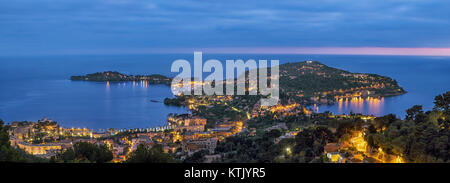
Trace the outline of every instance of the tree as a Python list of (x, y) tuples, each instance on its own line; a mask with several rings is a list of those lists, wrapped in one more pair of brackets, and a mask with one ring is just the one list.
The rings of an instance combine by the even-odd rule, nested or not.
[(62, 154), (62, 160), (65, 162), (67, 162), (75, 160), (76, 156), (74, 150), (71, 148), (70, 148), (66, 150), (65, 153)]
[(424, 113), (421, 105), (414, 105), (414, 106), (406, 110), (406, 114), (407, 113), (405, 117), (406, 120), (414, 120), (416, 121), (422, 119), (421, 117), (422, 117)]
[(10, 147), (9, 139), (9, 135), (7, 131), (7, 129), (4, 125), (3, 119), (2, 121), (0, 118), (0, 144), (1, 146)]
[(205, 161), (204, 156), (209, 154), (209, 150), (204, 149), (199, 151), (198, 151), (193, 154), (185, 159), (184, 162), (185, 163), (203, 163)]
[(438, 110), (445, 111), (443, 112), (447, 115), (450, 115), (450, 91), (447, 91), (446, 93), (436, 96), (435, 99), (434, 103), (435, 105), (435, 109)]
[(273, 129), (268, 132), (264, 134), (264, 138), (271, 139), (277, 138), (281, 136), (282, 135), (280, 130), (276, 129)]
[(113, 159), (113, 155), (112, 153), (107, 146), (103, 144), (101, 145), (92, 144), (87, 142), (79, 142), (75, 144), (74, 144), (73, 148), (69, 148), (67, 149), (62, 153), (58, 155), (58, 158), (65, 162), (77, 162), (86, 161), (86, 160), (93, 163), (103, 163), (111, 161)]
[(450, 147), (449, 142), (450, 132), (448, 126), (442, 125), (446, 123), (445, 118), (441, 118), (447, 104), (446, 104), (445, 94), (436, 97), (435, 105), (436, 104), (434, 111), (427, 111), (425, 114), (421, 106), (416, 105), (407, 110), (407, 114), (404, 120), (398, 119), (388, 123), (388, 117), (386, 116), (374, 119), (376, 128), (382, 127), (386, 129), (384, 130), (375, 131), (369, 127), (369, 133), (366, 139), (369, 146), (376, 148), (381, 147), (385, 153), (397, 155), (401, 155), (406, 162), (450, 162)]
[(136, 150), (131, 153), (129, 159), (125, 162), (130, 163), (168, 163), (173, 162), (173, 158), (170, 154), (164, 153), (162, 145), (156, 144), (151, 148), (149, 148), (142, 144), (140, 144), (137, 148)]
[(7, 129), (4, 125), (3, 119), (2, 121), (0, 118), (0, 162), (3, 161), (10, 161), (14, 160), (12, 159), (14, 155), (10, 145), (9, 139), (9, 135), (7, 131)]
[(319, 127), (315, 128), (308, 128), (297, 134), (295, 138), (296, 144), (294, 152), (297, 154), (299, 154), (303, 155), (303, 159), (305, 162), (309, 162), (316, 158), (316, 157), (321, 156), (324, 150), (324, 147), (328, 142), (335, 141), (335, 137), (331, 131), (324, 127)]

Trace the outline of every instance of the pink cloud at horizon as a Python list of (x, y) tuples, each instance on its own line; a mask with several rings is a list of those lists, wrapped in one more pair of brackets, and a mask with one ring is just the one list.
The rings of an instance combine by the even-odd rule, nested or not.
[[(227, 54), (231, 53), (240, 54), (282, 54), (325, 54), (348, 55), (400, 55), (423, 56), (450, 56), (450, 48), (399, 48), (377, 47), (282, 47), (272, 48), (266, 47), (262, 48), (240, 47), (235, 47), (233, 48), (212, 48), (190, 49), (191, 52), (196, 51), (201, 51), (207, 53), (220, 53)], [(188, 51), (183, 49), (182, 48), (183, 52)]]
[(66, 50), (57, 52), (60, 54), (158, 54), (162, 53), (167, 54), (191, 54), (195, 51), (212, 54), (307, 54), (340, 55), (393, 55), (416, 56), (450, 56), (450, 48), (403, 48), (381, 47), (212, 47), (208, 48), (133, 48), (111, 49), (102, 49), (80, 50)]

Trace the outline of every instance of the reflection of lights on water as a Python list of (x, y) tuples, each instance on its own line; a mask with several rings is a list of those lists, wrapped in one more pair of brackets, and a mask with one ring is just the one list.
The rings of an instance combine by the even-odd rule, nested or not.
[(337, 99), (338, 104), (337, 105), (338, 109), (337, 112), (339, 113), (343, 113), (351, 111), (357, 113), (364, 113), (377, 115), (381, 113), (384, 105), (384, 97), (379, 98), (369, 97), (365, 98), (359, 97), (355, 97), (348, 99), (349, 98), (341, 99), (343, 98)]
[(124, 88), (128, 86), (131, 86), (132, 88), (139, 87), (145, 89), (149, 88), (150, 87), (150, 83), (149, 82), (145, 80), (141, 80), (141, 81), (117, 82), (110, 83), (110, 81), (106, 81), (106, 89), (109, 93), (111, 86), (115, 86), (117, 88)]
[[(119, 82), (118, 81), (117, 86), (126, 87), (128, 83), (129, 84), (134, 88), (135, 87), (148, 88), (150, 86), (149, 82), (145, 80), (142, 80), (138, 82), (134, 81), (130, 82)], [(110, 83), (109, 85), (109, 80), (106, 84), (109, 89)]]
[(110, 90), (110, 84), (108, 80), (106, 83), (106, 92), (109, 92)]
[(343, 105), (342, 107), (343, 103), (343, 99), (341, 98), (339, 98), (338, 101), (338, 113), (341, 113), (342, 111)]
[(148, 86), (148, 81), (142, 80), (141, 79), (140, 84), (141, 88), (147, 88)]

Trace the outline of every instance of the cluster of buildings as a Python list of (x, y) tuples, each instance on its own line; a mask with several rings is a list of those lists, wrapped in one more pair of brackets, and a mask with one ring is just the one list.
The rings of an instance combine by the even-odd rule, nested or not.
[(169, 124), (174, 126), (172, 132), (177, 137), (175, 142), (177, 141), (181, 142), (181, 146), (182, 152), (186, 152), (188, 156), (200, 150), (205, 149), (209, 150), (210, 153), (214, 153), (214, 150), (218, 141), (222, 140), (227, 137), (241, 132), (244, 127), (243, 122), (239, 121), (231, 121), (222, 123), (217, 125), (213, 128), (205, 129), (205, 126), (207, 122), (206, 119), (194, 116), (190, 114), (185, 114), (183, 115), (175, 116), (169, 118)]
[(277, 118), (295, 115), (302, 112), (307, 115), (311, 115), (309, 114), (313, 113), (298, 103), (293, 102), (285, 105), (283, 105), (279, 103), (277, 105), (269, 107), (260, 106), (260, 102), (259, 102), (254, 105), (252, 110), (251, 113), (251, 117), (254, 118), (263, 115), (267, 112), (269, 111), (274, 114)]
[(45, 118), (36, 122), (13, 122), (9, 131), (11, 145), (24, 150), (28, 153), (39, 157), (48, 158), (54, 156), (65, 149), (70, 148), (77, 142), (86, 142), (94, 144), (105, 144), (112, 152), (114, 157), (113, 162), (121, 162), (126, 160), (131, 152), (132, 152), (141, 144), (150, 148), (156, 144), (162, 145), (166, 153), (171, 152), (183, 156), (190, 155), (200, 150), (205, 149), (213, 153), (218, 140), (224, 139), (226, 137), (240, 132), (243, 127), (243, 123), (238, 121), (232, 122), (228, 122), (218, 125), (214, 128), (206, 129), (207, 119), (189, 114), (169, 117), (167, 126), (158, 128), (121, 130), (113, 129), (98, 131), (90, 130), (86, 128), (63, 128), (56, 123)]
[(76, 138), (88, 138), (92, 137), (94, 133), (90, 130), (86, 128), (64, 128), (60, 127), (57, 123), (44, 118), (36, 123), (34, 122), (12, 122), (11, 127), (9, 131), (10, 141), (11, 145), (22, 149), (31, 154), (46, 158), (48, 158), (54, 155), (59, 151), (63, 149), (72, 147), (73, 143), (71, 139)]

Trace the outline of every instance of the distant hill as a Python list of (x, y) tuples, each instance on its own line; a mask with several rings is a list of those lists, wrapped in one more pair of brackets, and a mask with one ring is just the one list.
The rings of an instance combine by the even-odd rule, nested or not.
[[(306, 61), (300, 62), (281, 64), (279, 67), (280, 81), (279, 79), (280, 89), (280, 96), (282, 99), (302, 101), (300, 103), (332, 103), (337, 99), (342, 98), (365, 97), (383, 97), (400, 95), (406, 93), (404, 89), (398, 85), (397, 81), (388, 77), (375, 74), (359, 73), (354, 73), (327, 66), (317, 61)], [(170, 85), (172, 79), (165, 76), (156, 74), (150, 75), (127, 75), (114, 71), (107, 71), (105, 72), (99, 72), (82, 76), (72, 76), (70, 80), (89, 81), (138, 81), (145, 80), (152, 84), (161, 84)]]
[(163, 84), (170, 85), (171, 83), (171, 78), (169, 78), (165, 76), (157, 74), (147, 75), (137, 75), (135, 76), (131, 75), (127, 75), (114, 71), (107, 71), (105, 72), (99, 72), (82, 76), (73, 76), (72, 75), (71, 80), (78, 81), (110, 81), (114, 82), (127, 81), (140, 81), (142, 80), (147, 81), (151, 84)]
[(305, 62), (288, 63), (280, 65), (280, 91), (284, 94), (291, 97), (299, 97), (303, 98), (308, 97), (313, 97), (314, 100), (339, 98), (362, 97), (380, 97), (400, 95), (406, 93), (404, 89), (398, 85), (397, 81), (388, 77), (375, 74), (353, 73), (335, 68), (329, 67), (317, 61), (303, 61)]

